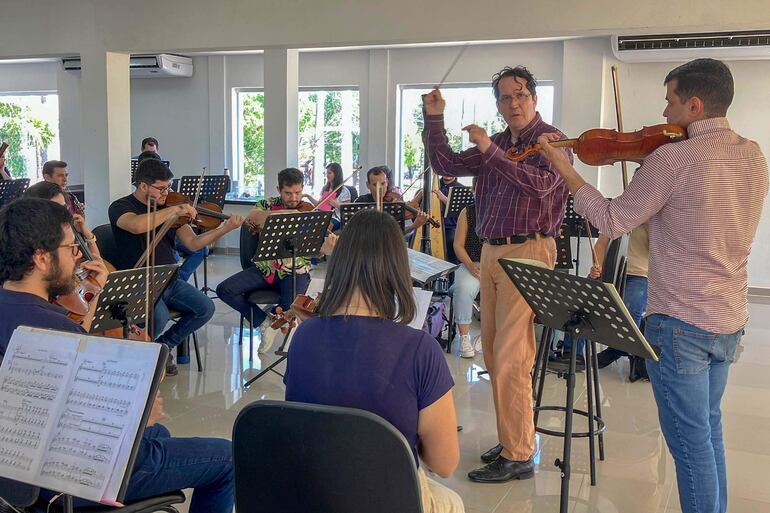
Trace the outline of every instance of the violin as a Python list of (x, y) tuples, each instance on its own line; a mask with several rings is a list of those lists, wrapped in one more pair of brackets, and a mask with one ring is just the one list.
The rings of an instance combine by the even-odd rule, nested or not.
[[(244, 221), (249, 231), (253, 235), (257, 235), (260, 233), (269, 214), (276, 212), (282, 213), (298, 211), (299, 212), (310, 212), (315, 210), (316, 208), (309, 202), (302, 200), (297, 206), (293, 208), (274, 211), (264, 211), (264, 218), (260, 218), (257, 222), (247, 219)], [(329, 231), (331, 231), (331, 223), (330, 225)]]
[(319, 304), (321, 296), (319, 292), (314, 298), (304, 294), (298, 294), (294, 300), (288, 311), (284, 311), (281, 307), (277, 307), (274, 314), (271, 314), (271, 321), (270, 328), (279, 330), (286, 335), (289, 331), (297, 326), (297, 320), (303, 321), (316, 316), (316, 312)]
[[(418, 207), (419, 205), (419, 200), (415, 198), (409, 201), (404, 201), (401, 195), (397, 192), (393, 190), (388, 190), (383, 197), (383, 202), (389, 203), (400, 202), (404, 204), (404, 218), (408, 220), (414, 220), (421, 211)], [(441, 224), (433, 217), (429, 217), (428, 221), (433, 228), (440, 228)]]
[[(671, 124), (661, 124), (642, 128), (635, 132), (621, 132), (614, 130), (597, 128), (588, 130), (575, 139), (568, 139), (552, 142), (551, 145), (557, 147), (571, 148), (582, 162), (588, 165), (597, 166), (611, 165), (617, 162), (626, 161), (642, 162), (645, 157), (664, 144), (681, 141), (687, 138), (686, 129), (680, 126)], [(519, 162), (531, 155), (538, 153), (541, 149), (540, 144), (532, 144), (518, 152), (512, 147), (506, 153), (506, 157), (512, 161)]]
[[(72, 292), (58, 296), (50, 302), (68, 310), (67, 316), (76, 323), (81, 324), (88, 313), (90, 308), (90, 304), (101, 290), (100, 286), (87, 269), (80, 267), (75, 272), (77, 283)], [(72, 228), (75, 238), (75, 242), (78, 244), (84, 260), (93, 260), (93, 256), (83, 235), (77, 230), (73, 223)]]
[(165, 204), (167, 206), (175, 206), (183, 204), (188, 204), (194, 207), (198, 214), (195, 219), (191, 219), (187, 216), (181, 217), (171, 227), (176, 229), (186, 224), (192, 224), (203, 231), (209, 231), (218, 228), (222, 222), (230, 218), (230, 216), (222, 213), (222, 209), (218, 205), (214, 203), (203, 201), (196, 204), (189, 198), (185, 195), (173, 191), (169, 191)]

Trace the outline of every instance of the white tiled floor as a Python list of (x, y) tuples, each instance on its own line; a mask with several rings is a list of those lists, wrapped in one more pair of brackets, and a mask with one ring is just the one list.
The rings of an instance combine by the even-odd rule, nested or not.
[[(606, 460), (597, 464), (597, 486), (590, 486), (587, 440), (576, 440), (573, 445), (573, 470), (571, 484), (571, 512), (666, 513), (679, 511), (674, 468), (659, 429), (656, 410), (649, 383), (629, 383), (627, 361), (614, 364), (601, 372), (603, 415), (608, 427), (605, 438)], [(248, 336), (242, 346), (238, 346), (238, 315), (216, 299), (217, 311), (213, 319), (199, 334), (205, 373), (196, 372), (195, 364), (181, 366), (179, 375), (165, 380), (162, 387), (168, 419), (163, 422), (175, 436), (213, 436), (230, 437), (234, 420), (245, 405), (260, 399), (283, 399), (284, 389), (280, 378), (271, 372), (245, 391), (240, 384), (275, 357), (256, 357), (252, 365), (248, 360)], [(770, 304), (751, 304), (751, 322), (743, 339), (743, 352), (733, 368), (723, 402), (725, 438), (729, 471), (730, 511), (734, 513), (770, 513), (770, 490), (767, 470), (770, 464)], [(466, 479), (467, 472), (480, 465), (479, 454), (496, 443), (495, 418), (488, 381), (475, 374), (484, 365), (481, 355), (469, 361), (454, 354), (446, 356), (456, 382), (455, 397), (459, 422), (464, 428), (460, 434), (461, 462), (455, 474), (444, 482), (462, 496), (468, 513), (558, 512), (560, 484), (559, 475), (552, 462), (561, 455), (562, 440), (545, 436), (539, 438), (538, 468), (534, 479), (496, 485), (475, 484)], [(236, 257), (216, 255), (209, 259), (210, 287), (240, 269)], [(565, 382), (549, 374), (543, 404), (559, 404), (563, 402)], [(543, 415), (541, 423), (559, 425), (559, 418)], [(577, 394), (576, 405), (585, 408), (585, 396)], [(581, 374), (577, 383), (577, 391), (585, 390)]]

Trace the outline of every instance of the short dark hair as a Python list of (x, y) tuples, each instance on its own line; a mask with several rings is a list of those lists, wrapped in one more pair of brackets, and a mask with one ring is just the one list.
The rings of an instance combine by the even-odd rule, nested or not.
[(323, 191), (330, 191), (335, 189), (342, 184), (343, 180), (343, 169), (339, 163), (334, 162), (329, 164), (324, 168), (327, 170), (331, 170), (334, 174), (334, 178), (331, 184), (324, 185)]
[(143, 150), (146, 144), (150, 143), (154, 144), (156, 148), (159, 148), (158, 140), (156, 138), (152, 137), (147, 137), (142, 140), (141, 144), (140, 149)]
[(519, 65), (513, 68), (506, 66), (492, 77), (492, 86), (494, 95), (497, 100), (499, 100), (499, 83), (501, 79), (508, 77), (520, 78), (526, 81), (526, 87), (532, 96), (536, 96), (536, 91), (537, 81), (531, 72), (524, 66)]
[(677, 67), (668, 73), (664, 81), (664, 85), (673, 80), (677, 80), (675, 92), (682, 103), (693, 97), (698, 97), (703, 101), (706, 117), (721, 117), (725, 116), (734, 96), (734, 84), (733, 77), (727, 65), (721, 61), (709, 58), (699, 58), (691, 61)]
[(144, 160), (149, 159), (162, 160), (159, 154), (153, 151), (150, 150), (142, 152), (139, 156), (138, 155), (137, 162), (141, 162)]
[(67, 163), (63, 161), (56, 160), (52, 160), (44, 163), (42, 170), (42, 175), (52, 176), (55, 168), (67, 168)]
[(405, 324), (410, 323), (415, 316), (416, 310), (411, 281), (408, 255), (402, 231), (397, 223), (389, 214), (367, 208), (357, 213), (346, 223), (329, 261), (325, 281), (318, 312), (321, 317), (330, 317), (349, 304), (354, 291), (358, 290), (369, 307), (377, 312), (379, 317)]
[(63, 192), (57, 183), (42, 181), (29, 187), (24, 193), (23, 197), (28, 198), (35, 198), (47, 200), (51, 200), (58, 195), (63, 194)]
[(388, 182), (388, 186), (392, 186), (392, 171), (390, 167), (386, 165), (381, 165), (370, 168), (367, 172), (366, 176), (367, 180), (367, 183), (371, 183), (370, 180), (370, 176), (374, 175), (378, 175), (385, 174), (387, 178)]
[(285, 187), (300, 184), (304, 184), (304, 175), (299, 169), (295, 168), (287, 168), (282, 170), (278, 174), (278, 183), (279, 189), (283, 189)]
[(135, 176), (135, 182), (137, 186), (142, 182), (151, 185), (158, 181), (167, 181), (173, 179), (173, 174), (169, 169), (162, 161), (153, 158), (149, 158), (140, 162), (137, 168)]
[(51, 201), (38, 198), (21, 198), (6, 205), (0, 211), (0, 282), (22, 280), (34, 267), (33, 256), (38, 249), (47, 252), (55, 251), (63, 241), (62, 225), (72, 222), (72, 217), (65, 207)]

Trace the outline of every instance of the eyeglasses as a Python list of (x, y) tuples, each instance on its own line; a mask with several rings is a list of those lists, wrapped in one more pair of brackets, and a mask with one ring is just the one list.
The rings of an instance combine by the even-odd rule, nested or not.
[(159, 191), (160, 194), (165, 194), (169, 192), (172, 188), (171, 186), (167, 186), (163, 188), (158, 187), (153, 185), (149, 185), (149, 187), (151, 187)]
[(511, 103), (511, 101), (515, 99), (517, 103), (521, 104), (533, 95), (522, 93), (517, 93), (513, 96), (509, 95), (503, 95), (498, 98), (498, 102), (506, 105)]
[(73, 243), (59, 245), (58, 247), (70, 248), (71, 254), (74, 258), (80, 254), (80, 246), (77, 242), (73, 242)]

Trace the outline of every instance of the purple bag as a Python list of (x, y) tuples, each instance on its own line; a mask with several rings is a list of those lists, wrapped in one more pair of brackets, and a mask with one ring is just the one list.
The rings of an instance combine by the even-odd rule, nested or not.
[(422, 329), (436, 339), (440, 339), (446, 320), (445, 312), (446, 308), (445, 304), (439, 301), (437, 302), (433, 302), (428, 309), (425, 321)]

